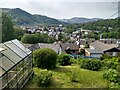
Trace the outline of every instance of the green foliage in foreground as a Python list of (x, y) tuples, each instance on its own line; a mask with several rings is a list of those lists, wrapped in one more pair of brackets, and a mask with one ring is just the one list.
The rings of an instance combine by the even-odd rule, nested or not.
[(90, 70), (97, 71), (101, 68), (101, 64), (102, 65), (100, 60), (94, 59), (85, 59), (87, 60), (84, 59), (82, 60), (81, 61), (80, 67), (86, 69)]
[(55, 51), (53, 49), (47, 48), (43, 48), (39, 49), (33, 52), (34, 64), (36, 66), (40, 68), (47, 69), (54, 69), (56, 66), (57, 59), (57, 55)]
[(53, 75), (51, 71), (49, 71), (46, 69), (41, 70), (39, 69), (34, 69), (36, 70), (35, 75), (35, 76), (34, 80), (33, 80), (35, 84), (39, 87), (41, 86), (46, 87), (50, 85), (52, 80), (52, 75)]
[[(47, 87), (50, 88), (106, 88), (107, 86), (107, 82), (104, 80), (102, 74), (103, 76), (103, 72), (99, 71), (93, 71), (82, 69), (77, 65), (72, 65), (74, 66), (60, 66), (56, 68), (53, 70), (52, 71), (52, 80), (50, 86)], [(33, 78), (28, 84), (26, 87), (27, 89), (27, 87), (30, 88), (38, 88), (39, 86), (35, 84), (33, 80), (35, 77), (34, 75)], [(36, 75), (40, 74), (39, 73), (39, 70), (42, 70), (39, 68), (35, 68), (33, 69), (35, 74)]]
[(111, 82), (120, 84), (120, 73), (113, 69), (110, 69), (106, 71), (103, 75), (103, 77)]
[(63, 66), (67, 65), (71, 65), (70, 56), (67, 54), (62, 54), (58, 55), (58, 63)]

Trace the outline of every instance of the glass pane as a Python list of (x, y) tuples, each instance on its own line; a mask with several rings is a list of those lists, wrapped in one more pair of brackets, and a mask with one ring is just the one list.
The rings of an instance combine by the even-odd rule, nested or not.
[(21, 59), (20, 57), (15, 54), (15, 53), (10, 50), (11, 49), (6, 48), (6, 50), (2, 52), (2, 53), (15, 63), (19, 62)]
[(8, 73), (8, 82), (12, 81), (10, 80), (12, 79), (16, 79), (16, 73), (17, 75), (16, 67), (12, 68)]
[(14, 63), (9, 60), (9, 59), (4, 56), (2, 58), (2, 66), (6, 71), (12, 67), (13, 65), (14, 67)]
[(18, 46), (19, 48), (20, 46), (20, 50), (21, 49), (28, 54), (30, 54), (32, 52), (23, 45), (16, 39), (11, 41)]
[(5, 74), (5, 72), (0, 66), (0, 78), (4, 72)]
[(4, 88), (5, 84), (7, 84), (7, 74), (5, 74), (2, 78), (2, 85)]
[(19, 48), (10, 41), (7, 42), (3, 44), (5, 44), (16, 53), (18, 53), (16, 54), (23, 58), (28, 55), (25, 53)]
[(0, 77), (0, 90), (2, 90), (2, 77)]

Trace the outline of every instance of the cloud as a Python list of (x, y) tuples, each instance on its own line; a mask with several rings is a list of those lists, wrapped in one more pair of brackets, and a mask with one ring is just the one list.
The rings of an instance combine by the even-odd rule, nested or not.
[(92, 0), (88, 2), (88, 0), (40, 0), (42, 1), (38, 0), (19, 0), (21, 1), (15, 0), (5, 0), (3, 1), (4, 0), (0, 1), (0, 7), (7, 8), (20, 8), (33, 14), (37, 14), (46, 15), (50, 17), (57, 18), (65, 18), (80, 17), (95, 18), (97, 17), (106, 18), (110, 16), (118, 11), (118, 6), (117, 4), (118, 0), (106, 0), (106, 2), (101, 2), (104, 0)]

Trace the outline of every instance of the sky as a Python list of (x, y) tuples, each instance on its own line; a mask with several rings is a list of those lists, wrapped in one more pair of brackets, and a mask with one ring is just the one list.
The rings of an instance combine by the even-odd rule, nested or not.
[(106, 18), (104, 19), (110, 18), (114, 18), (118, 16), (118, 14), (117, 14), (113, 16), (112, 15), (116, 13), (117, 11), (118, 13), (118, 1), (120, 0), (3, 0), (1, 1), (0, 2), (0, 8), (20, 8), (32, 14), (38, 14), (43, 15), (54, 18), (59, 19), (69, 19), (73, 17), (77, 17), (94, 18)]

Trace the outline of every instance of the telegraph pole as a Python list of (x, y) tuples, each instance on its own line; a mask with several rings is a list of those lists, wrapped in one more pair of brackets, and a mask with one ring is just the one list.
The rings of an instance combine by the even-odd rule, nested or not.
[(80, 28), (79, 37), (79, 48), (80, 48), (82, 35), (81, 30), (83, 28)]

